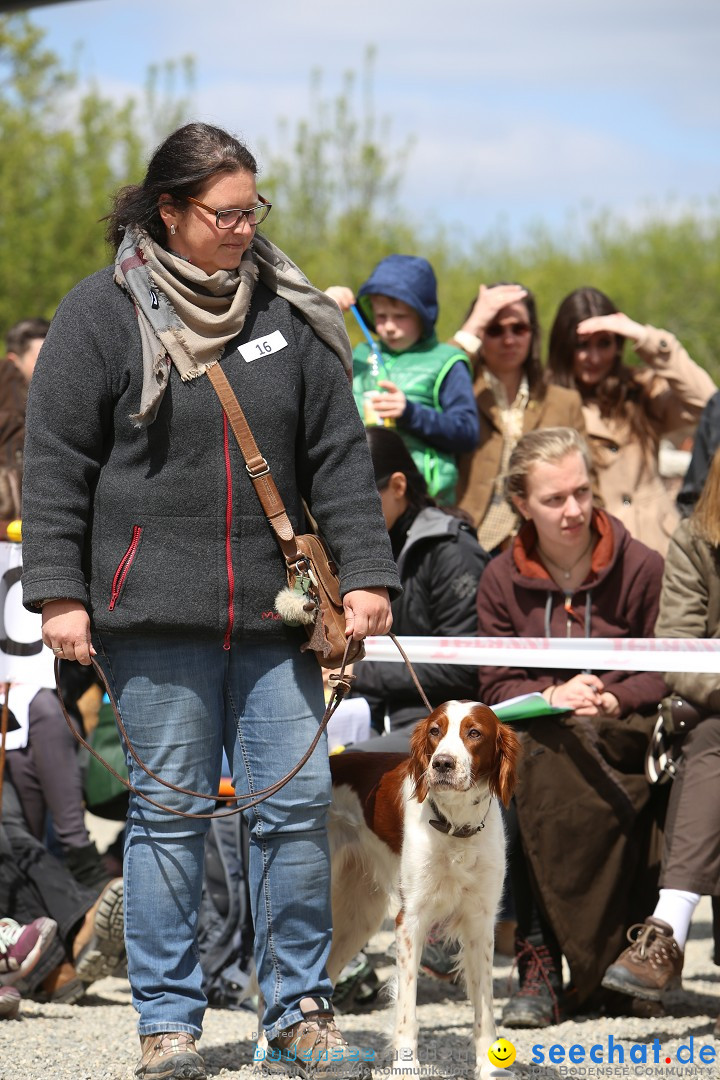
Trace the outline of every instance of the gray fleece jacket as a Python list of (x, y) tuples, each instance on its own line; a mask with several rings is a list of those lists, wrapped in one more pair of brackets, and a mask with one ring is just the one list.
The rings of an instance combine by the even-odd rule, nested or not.
[[(142, 379), (140, 336), (132, 302), (113, 281), (110, 266), (79, 283), (60, 304), (42, 350), (29, 395), (23, 499), (23, 589), (25, 605), (33, 610), (43, 598), (74, 598), (87, 604), (94, 628), (101, 632), (189, 633), (230, 638), (298, 637), (303, 631), (288, 630), (274, 610), (274, 596), (285, 583), (284, 564), (214, 390), (205, 376), (183, 383), (174, 369), (156, 420), (146, 429), (137, 429), (129, 418), (139, 407)], [(258, 283), (242, 333), (228, 347), (221, 363), (271, 470), (296, 531), (306, 531), (301, 501), (304, 497), (340, 567), (342, 592), (376, 586), (399, 590), (399, 581), (382, 515), (363, 429), (341, 362), (289, 304)]]

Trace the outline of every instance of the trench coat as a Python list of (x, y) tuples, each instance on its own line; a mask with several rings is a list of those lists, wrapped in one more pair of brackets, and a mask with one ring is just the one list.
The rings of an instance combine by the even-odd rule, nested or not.
[(583, 404), (585, 428), (599, 482), (600, 492), (605, 509), (623, 522), (632, 535), (664, 556), (667, 551), (669, 539), (680, 520), (673, 496), (660, 476), (658, 458), (660, 439), (687, 424), (697, 424), (704, 406), (717, 389), (711, 377), (691, 359), (679, 341), (669, 332), (647, 326), (645, 336), (637, 345), (635, 351), (646, 366), (638, 369), (635, 379), (645, 390), (650, 439), (645, 452), (627, 422), (601, 416), (599, 406), (591, 401)]

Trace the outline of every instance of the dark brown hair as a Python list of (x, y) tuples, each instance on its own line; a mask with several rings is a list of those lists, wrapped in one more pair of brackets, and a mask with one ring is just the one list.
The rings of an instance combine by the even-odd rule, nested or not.
[(653, 439), (648, 414), (647, 388), (637, 379), (635, 370), (623, 362), (622, 354), (625, 338), (616, 334), (617, 350), (614, 366), (608, 376), (595, 386), (589, 387), (577, 381), (574, 374), (575, 352), (578, 346), (577, 328), (580, 322), (591, 317), (618, 313), (619, 309), (607, 295), (592, 287), (581, 287), (565, 296), (558, 309), (549, 336), (548, 377), (555, 384), (577, 390), (585, 403), (592, 401), (598, 405), (602, 416), (615, 420), (625, 420), (645, 453), (649, 452)]
[(429, 495), (426, 481), (419, 469), (402, 437), (394, 430), (379, 425), (366, 427), (366, 437), (369, 448), (378, 491), (384, 490), (393, 474), (399, 472), (405, 476), (407, 483), (405, 496), (409, 506), (416, 514), (428, 507), (434, 507), (470, 526), (474, 534), (474, 521), (469, 513), (457, 506), (440, 505)]
[(9, 328), (6, 334), (6, 349), (8, 353), (12, 352), (20, 356), (25, 352), (32, 341), (46, 338), (50, 324), (48, 320), (40, 317), (33, 317), (19, 321)]
[(257, 175), (257, 161), (244, 144), (224, 130), (208, 124), (195, 122), (188, 124), (171, 133), (154, 152), (148, 164), (146, 174), (141, 184), (125, 186), (116, 193), (112, 210), (107, 219), (106, 240), (116, 250), (127, 226), (141, 226), (157, 243), (164, 244), (166, 236), (165, 228), (158, 209), (158, 201), (163, 194), (169, 194), (175, 204), (183, 205), (189, 195), (195, 197), (216, 175), (245, 171)]
[(392, 430), (383, 426), (371, 426), (366, 429), (366, 436), (371, 456), (377, 489), (382, 491), (387, 485), (391, 476), (396, 472), (403, 473), (407, 482), (406, 497), (411, 508), (418, 512), (429, 506), (438, 505), (428, 494), (426, 481), (416, 465), (402, 437)]

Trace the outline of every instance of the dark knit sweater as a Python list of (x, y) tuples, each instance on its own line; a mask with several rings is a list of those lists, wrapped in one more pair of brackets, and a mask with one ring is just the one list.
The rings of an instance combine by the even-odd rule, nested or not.
[[(31, 385), (27, 425), (23, 525), (24, 603), (32, 609), (42, 598), (67, 597), (87, 603), (95, 629), (106, 632), (193, 633), (257, 638), (291, 635), (274, 611), (274, 596), (285, 583), (283, 561), (214, 390), (205, 376), (183, 383), (174, 368), (156, 420), (146, 430), (134, 427), (129, 415), (138, 412), (142, 379), (140, 336), (132, 302), (113, 281), (110, 266), (79, 283), (62, 302), (54, 318)], [(271, 470), (296, 531), (306, 531), (301, 500), (305, 498), (340, 567), (342, 592), (375, 586), (400, 587), (383, 519), (363, 430), (341, 362), (289, 304), (258, 283), (242, 332), (228, 347), (221, 363)], [(263, 339), (279, 329), (288, 345), (248, 361), (238, 352), (238, 345)]]

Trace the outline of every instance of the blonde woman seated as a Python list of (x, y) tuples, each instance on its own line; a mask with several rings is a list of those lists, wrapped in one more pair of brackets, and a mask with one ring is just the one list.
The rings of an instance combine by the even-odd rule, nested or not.
[[(510, 814), (510, 870), (518, 924), (516, 947), (520, 984), (504, 1011), (503, 1024), (509, 1027), (542, 1027), (557, 1021), (564, 1002), (576, 1009), (588, 1005), (598, 989), (608, 961), (616, 957), (627, 925), (655, 893), (660, 851), (651, 851), (656, 807), (644, 773), (644, 759), (658, 704), (667, 689), (660, 674), (629, 671), (591, 671), (580, 661), (576, 671), (490, 667), (479, 668), (480, 698), (490, 705), (522, 693), (540, 692), (551, 705), (566, 707), (568, 714), (539, 717), (519, 727), (523, 748), (517, 793)], [(658, 607), (663, 565), (661, 556), (633, 538), (616, 518), (593, 507), (587, 444), (570, 428), (554, 428), (525, 434), (510, 457), (505, 492), (524, 522), (510, 548), (489, 563), (477, 589), (479, 636), (652, 638)], [(573, 993), (563, 1001), (561, 955), (569, 962)]]

